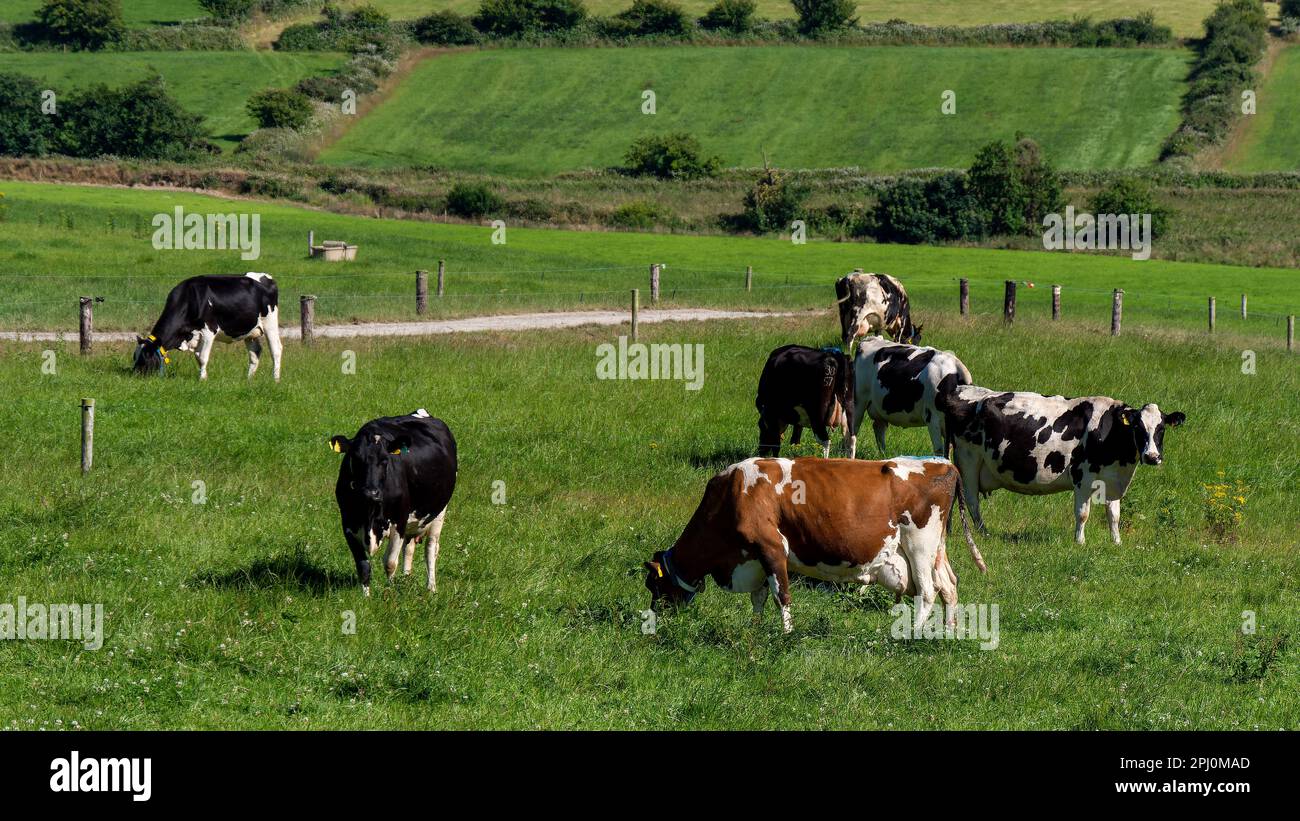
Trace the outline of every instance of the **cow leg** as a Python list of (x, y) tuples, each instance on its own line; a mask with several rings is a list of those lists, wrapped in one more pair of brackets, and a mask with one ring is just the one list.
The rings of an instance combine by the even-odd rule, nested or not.
[(1080, 545), (1085, 544), (1084, 529), (1089, 516), (1091, 501), (1091, 493), (1090, 486), (1086, 484), (1080, 484), (1075, 486), (1075, 503), (1076, 523), (1075, 542)]
[(888, 423), (883, 421), (873, 419), (872, 425), (876, 441), (879, 451), (882, 455), (886, 455), (886, 432), (888, 427)]
[(412, 571), (416, 546), (422, 534), (417, 534), (416, 536), (406, 539), (403, 544), (403, 555), (402, 559), (403, 575), (410, 575)]
[(388, 532), (388, 548), (385, 555), (385, 567), (386, 575), (390, 583), (394, 580), (398, 564), (398, 559), (402, 548), (403, 538), (403, 532), (397, 524), (392, 524)]
[(979, 459), (960, 459), (960, 451), (954, 447), (953, 458), (961, 477), (962, 485), (961, 491), (964, 495), (967, 507), (973, 526), (982, 534), (987, 532), (982, 520), (982, 515), (980, 510), (979, 473)]
[(446, 507), (434, 520), (427, 537), (426, 546), (427, 574), (427, 589), (431, 592), (436, 592), (436, 567), (440, 546), (440, 535), (445, 521)]
[(784, 432), (784, 426), (764, 414), (760, 416), (759, 425), (759, 441), (758, 456), (763, 457), (774, 457), (779, 455), (781, 443), (781, 438)]
[(261, 350), (261, 345), (258, 339), (254, 338), (248, 338), (245, 342), (249, 358), (248, 378), (251, 379), (254, 375), (258, 367)]
[(775, 597), (780, 608), (783, 633), (790, 634), (793, 630), (792, 619), (790, 607), (791, 599), (789, 591), (789, 582), (788, 571), (785, 563), (781, 562), (780, 567), (767, 576), (768, 586)]
[[(752, 544), (762, 566), (767, 582), (767, 590), (763, 591), (762, 601), (765, 605), (768, 590), (775, 597), (780, 609), (783, 632), (788, 633), (793, 631), (790, 609), (791, 600), (787, 562), (787, 544), (785, 538), (777, 531), (777, 538), (773, 540), (764, 539)], [(751, 599), (754, 604), (756, 614), (762, 614), (758, 591), (751, 594)]]
[(790, 442), (792, 446), (800, 444), (802, 434), (803, 430), (803, 426), (799, 423), (795, 423), (792, 428), (792, 436)]
[(272, 360), (274, 381), (280, 381), (281, 372), (282, 342), (279, 334), (278, 321), (278, 308), (272, 308), (263, 322), (264, 332)]
[(934, 570), (937, 591), (945, 606), (945, 623), (950, 627), (955, 627), (958, 601), (957, 592), (957, 577), (947, 557), (946, 544), (941, 545), (939, 555)]
[(769, 587), (765, 585), (750, 593), (754, 616), (754, 621), (759, 622), (761, 620), (769, 594)]
[(364, 595), (369, 597), (370, 593), (371, 566), (365, 546), (361, 540), (359, 531), (355, 533), (345, 527), (343, 532), (347, 543), (354, 559), (359, 580), (362, 586)]
[(934, 414), (929, 421), (928, 426), (932, 444), (932, 449), (933, 455), (945, 458), (947, 458), (946, 431), (945, 429), (944, 418), (942, 414)]
[(196, 355), (199, 366), (199, 377), (202, 381), (207, 379), (207, 368), (210, 357), (215, 341), (215, 333), (205, 328), (200, 332), (200, 340), (196, 351)]
[(1112, 540), (1115, 545), (1121, 544), (1120, 529), (1119, 530), (1120, 516), (1120, 500), (1116, 498), (1106, 500), (1106, 512)]

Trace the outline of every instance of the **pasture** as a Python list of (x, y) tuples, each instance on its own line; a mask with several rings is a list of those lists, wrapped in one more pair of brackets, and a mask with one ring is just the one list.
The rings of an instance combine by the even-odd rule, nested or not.
[[(1137, 168), (1155, 160), (1162, 140), (1175, 128), (1188, 54), (1181, 50), (780, 46), (763, 48), (694, 47), (595, 49), (507, 49), (453, 53), (428, 58), (391, 95), (319, 156), (327, 164), (370, 166), (432, 165), (446, 168), (528, 176), (619, 165), (631, 141), (645, 135), (687, 130), (728, 166), (761, 167), (765, 150), (774, 165), (785, 168), (855, 167), (875, 171), (968, 165), (981, 145), (1023, 131), (1034, 136), (1060, 168)], [(944, 90), (956, 92), (956, 114), (944, 115), (939, 107)], [(642, 91), (655, 91), (656, 113), (642, 114)]]
[[(197, 0), (127, 0), (122, 3), (123, 16), (128, 26), (139, 27), (166, 25), (207, 17)], [(0, 7), (0, 22), (18, 23), (36, 19), (36, 11), (42, 6), (42, 0), (6, 0)]]
[(344, 56), (330, 53), (242, 52), (177, 52), (69, 53), (44, 52), (0, 53), (0, 71), (26, 74), (46, 83), (57, 93), (61, 94), (96, 83), (106, 83), (115, 87), (138, 81), (156, 71), (165, 79), (169, 91), (187, 111), (204, 116), (214, 142), (226, 149), (232, 148), (258, 125), (245, 111), (245, 104), (253, 93), (266, 88), (291, 86), (303, 77), (325, 73), (343, 63)]
[[(981, 578), (963, 548), (952, 548), (962, 601), (1000, 606), (1000, 644), (992, 651), (969, 641), (902, 641), (890, 638), (892, 597), (800, 582), (793, 591), (794, 634), (783, 638), (774, 612), (753, 626), (748, 599), (709, 586), (689, 609), (660, 615), (656, 636), (642, 635), (642, 561), (678, 536), (713, 472), (752, 453), (756, 438), (753, 389), (766, 352), (785, 342), (829, 343), (838, 336), (832, 313), (762, 321), (645, 326), (641, 341), (704, 344), (706, 381), (697, 393), (677, 382), (597, 381), (596, 348), (625, 329), (470, 335), (419, 343), (355, 340), (288, 346), (283, 383), (242, 378), (242, 348), (218, 346), (209, 383), (196, 382), (192, 358), (180, 357), (168, 378), (129, 377), (125, 344), (79, 358), (74, 344), (0, 345), (0, 426), (13, 476), (0, 485), (0, 565), (9, 599), (103, 603), (106, 615), (103, 649), (45, 640), (2, 643), (0, 726), (15, 728), (881, 728), (1276, 729), (1300, 722), (1297, 520), (1297, 364), (1294, 355), (1264, 350), (1253, 377), (1240, 373), (1240, 340), (1161, 331), (1104, 339), (1077, 325), (1029, 319), (1007, 332), (992, 318), (935, 320), (930, 342), (959, 352), (980, 383), (1069, 394), (1101, 393), (1187, 412), (1189, 423), (1166, 438), (1166, 466), (1140, 469), (1124, 505), (1124, 545), (1111, 545), (1095, 515), (1085, 548), (1072, 544), (1069, 495), (1034, 498), (997, 493), (984, 504), (990, 533), (978, 540), (991, 572)], [(339, 462), (326, 441), (374, 416), (419, 408), (446, 419), (459, 440), (462, 464), (444, 535), (437, 595), (424, 594), (421, 570), (363, 600), (340, 532), (332, 493)], [(1207, 484), (1227, 481), (1244, 486), (1241, 523), (1228, 542), (1215, 541)], [(96, 465), (86, 478), (78, 474), (78, 400), (97, 398)], [(923, 430), (890, 431), (891, 451), (917, 454), (929, 447)], [(1243, 610), (1256, 613), (1257, 633), (1242, 636)], [(46, 348), (56, 353), (56, 374), (42, 374)], [(356, 354), (355, 374), (341, 371), (347, 350)]]
[[(487, 313), (628, 306), (630, 288), (640, 288), (648, 306), (648, 264), (663, 263), (663, 304), (788, 309), (825, 308), (833, 298), (833, 279), (855, 267), (899, 275), (920, 304), (920, 322), (936, 311), (956, 312), (958, 278), (969, 278), (975, 313), (1000, 312), (1005, 278), (1033, 284), (1019, 287), (1020, 317), (1048, 316), (1051, 283), (1063, 285), (1063, 315), (1103, 332), (1109, 325), (1112, 288), (1125, 288), (1125, 328), (1155, 326), (1202, 331), (1208, 295), (1218, 299), (1220, 333), (1241, 333), (1265, 348), (1283, 345), (1283, 317), (1300, 309), (1300, 291), (1291, 270), (1129, 259), (1123, 256), (825, 242), (797, 245), (778, 239), (507, 228), (506, 244), (494, 245), (490, 226), (358, 218), (272, 203), (229, 200), (183, 192), (7, 182), (1, 185), (0, 277), (7, 299), (0, 303), (0, 330), (76, 329), (77, 296), (105, 296), (95, 310), (95, 326), (102, 330), (143, 330), (153, 323), (170, 287), (186, 275), (270, 271), (278, 280), (287, 322), (295, 321), (298, 294), (316, 294), (318, 323), (414, 319), (414, 268), (435, 269), (438, 258), (448, 259), (447, 296), (430, 300), (430, 318)], [(261, 259), (244, 262), (236, 251), (158, 251), (151, 244), (153, 216), (179, 206), (192, 213), (255, 212), (261, 220)], [(326, 264), (305, 258), (306, 234), (313, 228), (319, 239), (345, 239), (360, 245), (358, 260), (348, 264)], [(1250, 318), (1245, 322), (1233, 316), (1241, 292), (1250, 294)], [(755, 267), (754, 291), (742, 290), (745, 266)]]
[(1282, 170), (1294, 170), (1300, 167), (1300, 121), (1295, 113), (1300, 105), (1300, 46), (1291, 45), (1278, 54), (1266, 76), (1259, 91), (1256, 113), (1239, 126), (1240, 131), (1235, 145), (1230, 146), (1224, 164), (1227, 171), (1242, 173)]
[[(1064, 3), (1048, 0), (858, 0), (857, 7), (859, 17), (862, 22), (881, 22), (899, 18), (916, 24), (969, 26), (993, 23), (1028, 22), (1084, 16), (1101, 19), (1131, 16), (1135, 14), (1135, 4), (1121, 0), (1068, 0)], [(1154, 11), (1158, 22), (1171, 26), (1177, 36), (1195, 36), (1201, 32), (1201, 22), (1213, 7), (1213, 0), (1148, 0), (1136, 9)], [(430, 0), (370, 0), (372, 4), (386, 11), (395, 19), (415, 18), (430, 13)], [(768, 19), (792, 18), (795, 14), (788, 0), (757, 0), (757, 14)], [(592, 14), (614, 14), (630, 6), (630, 0), (586, 0), (585, 5)], [(479, 0), (444, 0), (433, 5), (471, 15), (479, 7)], [(701, 16), (714, 4), (714, 0), (681, 0), (680, 5), (694, 16)], [(350, 0), (350, 4), (359, 4), (360, 0)]]

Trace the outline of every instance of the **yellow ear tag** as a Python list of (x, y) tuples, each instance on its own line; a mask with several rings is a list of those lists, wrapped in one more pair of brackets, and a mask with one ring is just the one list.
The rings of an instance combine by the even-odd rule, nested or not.
[(657, 563), (654, 564), (658, 577), (662, 578), (664, 576), (664, 572), (662, 566)]
[(334, 441), (331, 441), (330, 444), (332, 450), (337, 453), (341, 453), (341, 448), (338, 442)]
[(1127, 416), (1124, 416), (1120, 418), (1122, 418), (1122, 422), (1125, 426), (1129, 426), (1131, 424)]

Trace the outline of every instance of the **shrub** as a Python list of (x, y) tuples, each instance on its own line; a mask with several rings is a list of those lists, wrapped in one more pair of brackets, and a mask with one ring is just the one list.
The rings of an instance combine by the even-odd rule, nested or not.
[(721, 160), (718, 156), (704, 157), (699, 143), (692, 135), (682, 133), (642, 137), (635, 140), (625, 155), (625, 168), (628, 173), (641, 176), (653, 176), (663, 179), (692, 179), (715, 176), (721, 167)]
[(0, 155), (21, 156), (42, 156), (56, 150), (58, 137), (55, 118), (42, 112), (41, 107), (42, 86), (30, 77), (17, 74), (0, 74), (0, 111), (6, 112), (0, 119)]
[(972, 191), (967, 178), (954, 171), (926, 180), (904, 178), (894, 183), (880, 195), (873, 216), (877, 238), (888, 242), (919, 243), (980, 238), (989, 232), (989, 219)]
[(1026, 234), (1035, 232), (1045, 215), (1057, 210), (1061, 203), (1061, 187), (1059, 176), (1043, 159), (1039, 148), (1034, 141), (1019, 135), (1014, 146), (997, 140), (981, 148), (968, 172), (967, 185), (988, 221), (988, 229), (995, 234)]
[(1281, 0), (1280, 5), (1280, 15), (1284, 17), (1300, 18), (1300, 0)]
[(699, 21), (701, 28), (712, 31), (727, 31), (739, 33), (750, 32), (754, 27), (757, 6), (755, 0), (719, 0)]
[(386, 31), (389, 26), (389, 15), (372, 5), (368, 4), (357, 7), (343, 18), (342, 26), (347, 29), (360, 32), (373, 32)]
[(60, 103), (61, 125), (61, 151), (74, 156), (89, 157), (108, 155), (136, 158), (184, 161), (212, 148), (205, 138), (201, 117), (187, 113), (167, 94), (162, 78), (156, 75), (125, 87), (113, 89), (101, 84), (71, 93)]
[(500, 195), (486, 185), (478, 183), (456, 183), (448, 192), (446, 200), (446, 210), (451, 214), (465, 218), (477, 218), (501, 211), (505, 206), (505, 201)]
[(98, 49), (121, 40), (127, 29), (123, 20), (121, 0), (46, 0), (37, 13), (37, 19), (47, 34), (60, 43), (83, 49)]
[(661, 224), (670, 223), (673, 217), (670, 211), (657, 203), (650, 201), (641, 200), (625, 203), (614, 210), (608, 219), (608, 223), (615, 226), (631, 229), (649, 229)]
[(249, 113), (259, 124), (263, 128), (279, 128), (300, 129), (310, 121), (313, 113), (313, 107), (309, 98), (299, 91), (288, 89), (268, 89), (255, 93), (248, 101), (246, 107)]
[(117, 51), (234, 51), (244, 49), (245, 45), (237, 28), (226, 25), (203, 25), (186, 23), (179, 25), (157, 26), (148, 28), (128, 29), (121, 40), (111, 47)]
[(637, 36), (679, 36), (688, 33), (692, 26), (691, 19), (681, 7), (670, 0), (633, 0), (631, 7), (613, 17), (616, 26), (622, 33)]
[(753, 187), (745, 194), (742, 221), (749, 229), (759, 233), (788, 230), (792, 221), (804, 215), (804, 203), (807, 197), (807, 188), (792, 183), (778, 171), (768, 167)]
[(581, 0), (483, 0), (479, 9), (472, 18), (472, 24), (478, 30), (492, 37), (512, 37), (535, 32), (557, 31), (571, 28), (586, 18), (587, 12)]
[(1090, 202), (1091, 214), (1151, 214), (1151, 237), (1155, 238), (1165, 233), (1168, 229), (1173, 214), (1170, 210), (1157, 204), (1150, 185), (1145, 181), (1135, 178), (1121, 178), (1111, 183), (1096, 194)]
[(236, 24), (246, 21), (252, 14), (257, 4), (257, 0), (199, 0), (199, 5), (215, 20), (231, 24)]
[(441, 11), (418, 19), (412, 25), (413, 36), (421, 43), (436, 45), (467, 45), (479, 41), (479, 34), (469, 18), (451, 11)]
[(791, 0), (798, 19), (798, 29), (803, 34), (812, 35), (836, 31), (854, 26), (858, 22), (855, 0)]

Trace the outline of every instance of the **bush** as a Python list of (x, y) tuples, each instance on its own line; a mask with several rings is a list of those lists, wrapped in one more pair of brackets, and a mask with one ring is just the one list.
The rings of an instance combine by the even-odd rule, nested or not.
[(1281, 0), (1280, 5), (1280, 15), (1283, 17), (1300, 18), (1300, 0)]
[(948, 240), (976, 239), (985, 236), (989, 229), (989, 221), (978, 200), (969, 187), (968, 179), (958, 172), (951, 172), (926, 180), (904, 178), (894, 183), (880, 195), (873, 215), (876, 237), (883, 241), (909, 243), (929, 243)]
[(233, 51), (245, 49), (245, 45), (237, 28), (225, 25), (186, 24), (136, 29), (128, 29), (122, 39), (111, 47), (116, 51)]
[(642, 137), (633, 142), (625, 156), (625, 168), (628, 173), (641, 176), (653, 176), (663, 179), (694, 179), (714, 176), (721, 169), (721, 159), (716, 156), (705, 158), (699, 143), (693, 136), (683, 133)]
[(236, 24), (244, 22), (251, 16), (257, 5), (257, 0), (199, 0), (199, 5), (215, 20), (231, 24)]
[(791, 0), (797, 15), (799, 31), (806, 35), (811, 35), (831, 32), (851, 27), (857, 24), (855, 0)]
[(1152, 219), (1151, 224), (1151, 238), (1157, 238), (1168, 230), (1172, 216), (1172, 211), (1157, 204), (1150, 185), (1145, 181), (1135, 178), (1122, 178), (1111, 183), (1095, 195), (1090, 202), (1091, 213), (1095, 215), (1106, 214), (1150, 214)]
[(37, 13), (37, 19), (47, 34), (59, 43), (82, 49), (98, 49), (121, 40), (126, 31), (122, 13), (121, 0), (46, 0)]
[(467, 45), (479, 42), (479, 34), (469, 18), (451, 11), (441, 11), (418, 19), (412, 25), (413, 36), (421, 43), (435, 45)]
[(681, 7), (670, 0), (633, 0), (631, 7), (613, 17), (614, 27), (623, 34), (637, 36), (680, 36), (688, 33), (692, 27), (692, 20)]
[(587, 12), (581, 0), (483, 0), (471, 23), (479, 31), (492, 37), (514, 37), (529, 33), (558, 31), (572, 28), (587, 17)]
[(448, 192), (446, 200), (446, 210), (453, 215), (465, 218), (478, 218), (501, 211), (505, 206), (505, 201), (499, 194), (484, 184), (468, 183), (457, 183)]
[(1031, 234), (1039, 227), (1044, 216), (1059, 209), (1061, 202), (1061, 187), (1059, 176), (1043, 159), (1039, 148), (1034, 141), (1019, 135), (1014, 146), (997, 140), (981, 148), (968, 172), (967, 185), (980, 210), (987, 218), (989, 230), (996, 234)]
[(673, 218), (672, 213), (662, 206), (652, 201), (631, 201), (620, 206), (608, 217), (608, 223), (618, 227), (643, 230), (652, 228), (658, 225), (672, 222)]
[(804, 203), (807, 197), (807, 189), (791, 183), (778, 171), (769, 167), (745, 196), (742, 223), (751, 230), (760, 233), (788, 230), (792, 221), (804, 216)]
[(212, 148), (205, 138), (201, 117), (187, 113), (167, 94), (162, 77), (155, 76), (115, 90), (101, 84), (71, 93), (60, 103), (61, 127), (60, 150), (72, 156), (87, 157), (110, 155), (135, 158), (184, 161)]
[(699, 21), (701, 28), (712, 31), (724, 31), (743, 33), (751, 31), (754, 27), (757, 6), (755, 0), (719, 0)]
[(314, 110), (310, 99), (300, 91), (287, 89), (267, 89), (256, 93), (248, 101), (246, 107), (248, 112), (259, 124), (261, 128), (279, 128), (300, 129), (310, 121)]
[(0, 74), (0, 110), (6, 113), (0, 120), (0, 155), (17, 156), (43, 156), (56, 150), (58, 137), (55, 117), (43, 113), (41, 109), (42, 86), (30, 77), (17, 74)]

